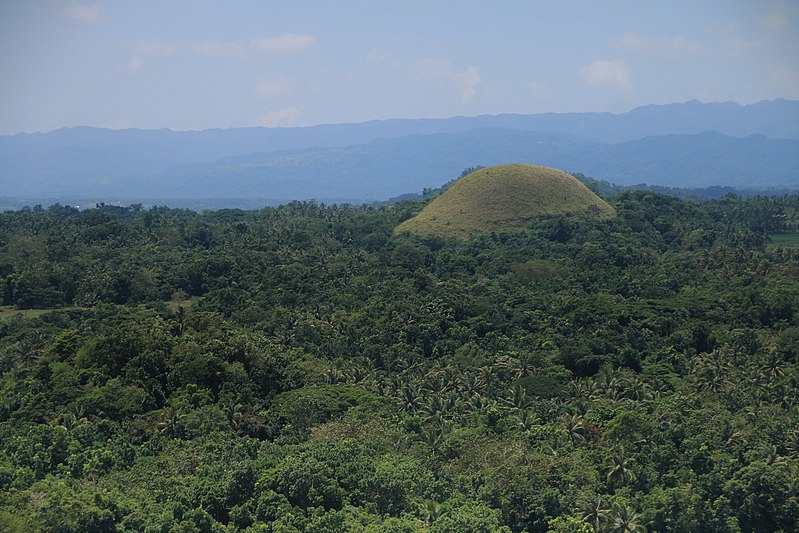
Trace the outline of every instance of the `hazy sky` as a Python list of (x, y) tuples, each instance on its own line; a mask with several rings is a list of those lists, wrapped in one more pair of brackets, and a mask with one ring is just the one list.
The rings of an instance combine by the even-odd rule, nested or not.
[(48, 130), (74, 125), (185, 129), (244, 126), (296, 126), (387, 118), (447, 117), (461, 115), (579, 111), (626, 111), (638, 105), (692, 100), (749, 103), (765, 99), (799, 98), (799, 0), (538, 1), (403, 0), (251, 1), (160, 0), (63, 2), (39, 0), (0, 0), (0, 134)]

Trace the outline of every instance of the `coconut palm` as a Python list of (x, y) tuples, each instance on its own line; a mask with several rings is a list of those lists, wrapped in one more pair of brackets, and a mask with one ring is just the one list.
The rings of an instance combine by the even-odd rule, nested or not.
[(626, 504), (615, 504), (612, 509), (610, 520), (610, 531), (614, 533), (645, 533), (646, 529), (642, 522), (642, 516), (632, 507)]
[(166, 407), (162, 411), (162, 421), (157, 425), (166, 433), (172, 435), (176, 435), (179, 422), (186, 416), (181, 409), (171, 405)]
[(634, 375), (624, 379), (621, 392), (623, 397), (635, 401), (640, 401), (651, 397), (649, 388), (644, 381), (636, 376)]
[(537, 417), (527, 409), (520, 409), (514, 416), (515, 421), (517, 427), (523, 431), (527, 431), (540, 423)]
[(511, 409), (518, 410), (522, 410), (528, 408), (530, 405), (530, 401), (524, 388), (519, 385), (512, 388), (508, 397), (502, 399), (504, 405)]
[(399, 392), (399, 398), (400, 406), (403, 410), (414, 414), (419, 410), (421, 393), (419, 386), (414, 383), (409, 383), (401, 388)]
[(323, 372), (323, 377), (325, 384), (334, 384), (342, 382), (346, 379), (346, 374), (337, 368), (328, 368)]
[(89, 425), (89, 422), (85, 415), (85, 411), (83, 405), (77, 404), (66, 412), (61, 414), (53, 420), (55, 426), (68, 431), (75, 428)]
[(226, 405), (223, 407), (223, 411), (225, 414), (232, 429), (238, 432), (241, 427), (244, 415), (244, 407), (242, 403), (237, 403), (234, 405)]
[(606, 478), (607, 482), (610, 487), (618, 487), (632, 483), (638, 478), (631, 468), (631, 460), (627, 455), (623, 448), (618, 448), (612, 452), (607, 462), (606, 471)]
[(575, 414), (564, 420), (564, 426), (569, 440), (573, 446), (587, 439), (588, 432), (584, 421), (579, 414)]
[(443, 515), (441, 505), (433, 500), (426, 499), (420, 507), (420, 513), (422, 516), (424, 521), (428, 526), (432, 524)]
[(799, 431), (794, 431), (788, 435), (786, 447), (789, 457), (793, 459), (799, 459)]
[(579, 515), (580, 519), (591, 524), (595, 532), (600, 532), (603, 525), (607, 520), (610, 508), (606, 499), (601, 495), (596, 495), (595, 497), (585, 502), (579, 511)]
[(496, 408), (498, 406), (496, 401), (481, 394), (474, 394), (467, 400), (466, 404), (471, 412), (479, 414), (483, 414)]
[(47, 344), (47, 338), (42, 332), (34, 331), (23, 336), (12, 349), (12, 356), (16, 363), (23, 367), (29, 367), (33, 365), (43, 353)]
[(435, 427), (430, 427), (423, 430), (420, 434), (422, 441), (426, 443), (430, 449), (431, 455), (435, 457), (440, 451), (442, 445), (448, 432), (448, 427), (444, 425), (442, 425)]
[(771, 356), (760, 368), (760, 373), (765, 376), (765, 377), (768, 382), (772, 382), (784, 376), (784, 364), (777, 356)]
[(621, 385), (621, 382), (618, 371), (608, 367), (604, 367), (594, 378), (594, 381), (597, 385), (598, 388), (606, 397), (613, 398)]
[(483, 366), (478, 369), (478, 381), (482, 389), (488, 389), (495, 380), (494, 369), (490, 366)]

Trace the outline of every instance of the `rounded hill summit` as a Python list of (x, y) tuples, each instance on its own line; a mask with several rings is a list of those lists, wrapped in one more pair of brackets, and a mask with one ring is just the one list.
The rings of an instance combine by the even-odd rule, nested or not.
[(483, 168), (464, 176), (432, 201), (416, 216), (403, 222), (394, 231), (398, 233), (408, 231), (413, 233), (448, 237), (469, 238), (492, 232), (513, 232), (528, 229), (534, 220), (553, 216), (584, 215), (599, 218), (611, 217), (615, 215), (614, 209), (573, 176), (563, 171), (547, 167), (525, 164), (511, 164)]

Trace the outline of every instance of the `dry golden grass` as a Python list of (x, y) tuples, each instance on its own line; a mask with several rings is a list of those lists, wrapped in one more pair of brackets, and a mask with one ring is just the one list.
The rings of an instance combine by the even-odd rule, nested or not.
[(583, 214), (600, 218), (613, 217), (615, 210), (570, 174), (553, 168), (523, 164), (513, 164), (484, 168), (472, 173), (457, 181), (447, 190), (428, 204), (417, 216), (402, 223), (395, 229), (396, 233), (408, 231), (414, 233), (466, 239), (492, 232), (510, 232), (527, 230), (536, 219), (550, 216)]

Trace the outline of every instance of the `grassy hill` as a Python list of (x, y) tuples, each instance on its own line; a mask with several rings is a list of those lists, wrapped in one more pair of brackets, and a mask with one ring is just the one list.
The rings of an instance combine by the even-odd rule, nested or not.
[(610, 206), (574, 177), (558, 169), (524, 164), (514, 164), (483, 168), (460, 179), (438, 197), (429, 203), (417, 216), (402, 223), (395, 229), (397, 233), (408, 231), (415, 233), (464, 238), (492, 232), (520, 231), (528, 227), (535, 219), (548, 216), (584, 214), (601, 217), (613, 216), (615, 212)]

